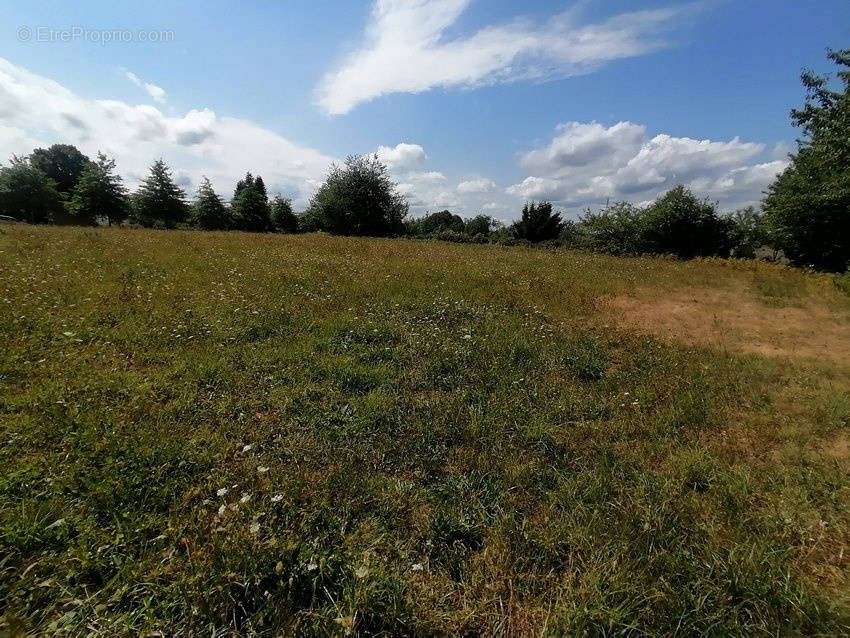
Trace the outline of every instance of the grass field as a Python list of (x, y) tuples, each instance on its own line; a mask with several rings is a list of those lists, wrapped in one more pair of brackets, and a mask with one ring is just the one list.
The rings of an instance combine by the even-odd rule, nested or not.
[(850, 631), (850, 295), (831, 278), (755, 262), (610, 258), (569, 252), (398, 240), (15, 226), (0, 230), (0, 633), (58, 635), (514, 635), (841, 635)]

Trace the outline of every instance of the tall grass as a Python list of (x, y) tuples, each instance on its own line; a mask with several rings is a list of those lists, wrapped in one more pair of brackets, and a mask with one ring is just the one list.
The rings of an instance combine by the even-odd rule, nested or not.
[[(323, 237), (15, 227), (0, 233), (0, 572), (0, 628), (9, 633), (117, 635), (158, 631), (168, 635), (443, 635), (840, 634), (848, 631), (848, 468), (816, 453), (820, 434), (847, 432), (846, 374), (806, 364), (737, 356), (620, 331), (598, 308), (601, 295), (692, 284), (726, 286), (741, 279), (756, 291), (799, 290), (794, 271), (712, 262), (625, 259), (514, 248)], [(806, 290), (838, 295), (831, 283), (813, 278)]]

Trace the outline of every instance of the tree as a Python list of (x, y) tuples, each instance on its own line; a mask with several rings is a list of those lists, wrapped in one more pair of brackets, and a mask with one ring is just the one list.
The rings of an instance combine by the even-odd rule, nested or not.
[(115, 160), (99, 152), (96, 162), (90, 162), (82, 172), (73, 191), (69, 207), (72, 217), (79, 223), (96, 224), (98, 217), (106, 217), (110, 224), (123, 222), (127, 217), (129, 209), (127, 192), (122, 183), (121, 177), (115, 174)]
[(264, 232), (270, 230), (272, 226), (268, 201), (264, 184), (261, 177), (254, 178), (249, 171), (244, 179), (238, 182), (231, 203), (231, 211), (234, 229), (255, 232)]
[(444, 231), (452, 231), (458, 233), (464, 232), (464, 221), (459, 215), (454, 214), (447, 210), (437, 212), (428, 214), (419, 219), (413, 220), (409, 223), (409, 227), (413, 235), (424, 236), (435, 236)]
[(273, 225), (277, 230), (287, 233), (294, 233), (298, 231), (298, 220), (292, 209), (291, 200), (280, 195), (276, 195), (271, 204), (271, 217)]
[(173, 182), (170, 170), (161, 158), (151, 166), (149, 176), (144, 180), (135, 194), (132, 201), (132, 220), (146, 227), (161, 225), (167, 228), (171, 228), (187, 219), (188, 209), (185, 192)]
[(232, 221), (230, 214), (221, 198), (214, 190), (208, 178), (204, 176), (198, 188), (196, 198), (192, 205), (191, 218), (192, 225), (205, 230), (225, 230), (231, 227)]
[(0, 167), (0, 214), (12, 217), (30, 223), (50, 223), (65, 213), (61, 196), (56, 187), (55, 182), (42, 171), (32, 165), (29, 159), (13, 156), (9, 166)]
[(395, 190), (396, 185), (390, 178), (386, 166), (378, 160), (377, 156), (355, 156), (347, 157), (343, 167), (332, 165), (327, 179), (311, 200), (310, 211), (325, 231), (337, 234), (367, 236), (384, 236), (402, 233), (404, 219), (408, 212), (408, 205), (404, 197)]
[(743, 209), (739, 209), (728, 216), (730, 227), (731, 250), (734, 257), (751, 259), (756, 257), (758, 251), (772, 243), (770, 233), (765, 223), (764, 215), (758, 213), (752, 205)]
[(679, 184), (646, 208), (643, 215), (644, 252), (674, 255), (682, 259), (689, 259), (699, 256), (728, 256), (730, 251), (730, 225), (728, 220), (718, 216), (716, 206), (707, 200), (700, 200), (685, 186)]
[(90, 159), (78, 150), (75, 146), (66, 144), (55, 144), (46, 149), (37, 147), (30, 155), (30, 162), (33, 167), (40, 170), (48, 177), (55, 182), (57, 190), (69, 199), (79, 179), (85, 170), (91, 163)]
[(501, 227), (501, 223), (492, 217), (487, 215), (480, 214), (472, 218), (466, 220), (464, 224), (464, 231), (469, 235), (474, 237), (480, 235), (484, 237), (488, 236), (495, 230)]
[(800, 76), (807, 92), (804, 107), (791, 112), (792, 123), (803, 130), (803, 138), (798, 141), (798, 152), (790, 157), (791, 163), (768, 189), (763, 204), (767, 223), (773, 234), (777, 247), (782, 249), (788, 258), (798, 265), (812, 265), (819, 269), (842, 272), (847, 270), (850, 259), (850, 49), (828, 52), (828, 58), (840, 68), (836, 75), (842, 86), (840, 90), (830, 89), (830, 76), (805, 72)]
[(533, 243), (550, 240), (557, 238), (563, 228), (563, 224), (560, 213), (553, 213), (552, 204), (544, 201), (539, 203), (533, 202), (524, 204), (521, 219), (510, 227), (515, 238), (529, 241)]

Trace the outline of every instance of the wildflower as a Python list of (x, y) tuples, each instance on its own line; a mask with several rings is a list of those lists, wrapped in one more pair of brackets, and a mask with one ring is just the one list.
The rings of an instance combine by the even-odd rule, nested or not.
[(277, 494), (273, 496), (271, 500), (273, 503), (277, 503), (281, 501), (283, 498), (283, 496), (279, 494)]
[(260, 528), (260, 524), (256, 522), (255, 522), (253, 523), (252, 523), (249, 529), (252, 534), (256, 534), (259, 532)]
[(416, 572), (421, 571), (424, 569), (421, 563), (416, 563), (412, 565), (411, 570), (412, 571)]
[(227, 494), (228, 490), (226, 487), (222, 487), (217, 490), (216, 494), (219, 498)]
[(251, 495), (247, 493), (245, 495), (244, 493), (240, 499), (240, 503), (244, 504), (250, 501), (251, 497)]

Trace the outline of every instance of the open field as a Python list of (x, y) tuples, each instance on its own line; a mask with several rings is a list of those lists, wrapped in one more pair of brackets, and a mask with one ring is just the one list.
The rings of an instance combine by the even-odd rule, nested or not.
[(298, 236), (10, 226), (0, 230), (0, 632), (44, 634), (283, 635), (647, 635), (837, 635), (850, 632), (850, 299), (827, 277), (755, 262), (626, 259), (557, 251), (410, 241)]

